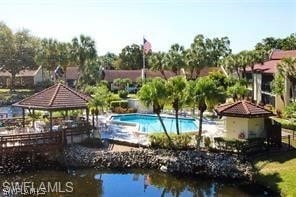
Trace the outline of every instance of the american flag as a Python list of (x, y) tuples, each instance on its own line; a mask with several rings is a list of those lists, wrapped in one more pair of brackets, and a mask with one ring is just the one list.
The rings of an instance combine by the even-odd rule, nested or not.
[(152, 47), (150, 42), (148, 42), (144, 37), (143, 42), (144, 44), (143, 45), (144, 53), (146, 54), (150, 51)]

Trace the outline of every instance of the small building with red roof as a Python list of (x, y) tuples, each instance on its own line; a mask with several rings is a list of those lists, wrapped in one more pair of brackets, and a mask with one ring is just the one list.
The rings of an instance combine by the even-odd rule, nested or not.
[(273, 115), (273, 113), (261, 106), (255, 104), (251, 102), (245, 100), (241, 100), (233, 103), (225, 104), (220, 105), (215, 108), (215, 112), (221, 117), (224, 116), (226, 117), (225, 122), (225, 126), (226, 136), (224, 137), (235, 139), (245, 139), (262, 137), (266, 137), (265, 119)]

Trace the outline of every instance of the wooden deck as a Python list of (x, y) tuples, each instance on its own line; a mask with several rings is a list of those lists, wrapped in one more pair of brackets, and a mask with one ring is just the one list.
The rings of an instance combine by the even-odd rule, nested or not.
[(68, 128), (61, 131), (47, 132), (36, 133), (32, 132), (26, 133), (20, 133), (18, 134), (14, 133), (2, 135), (0, 137), (0, 147), (1, 155), (12, 152), (31, 152), (38, 153), (46, 151), (59, 149), (68, 143), (73, 143), (73, 138), (81, 136), (85, 136), (89, 135), (90, 127), (79, 127), (75, 128)]
[(44, 133), (32, 133), (24, 134), (12, 135), (2, 136), (0, 137), (0, 141), (1, 153), (3, 154), (7, 152), (21, 152), (25, 151), (34, 152), (39, 152), (52, 149), (56, 149), (62, 147), (63, 143), (63, 139), (62, 134), (61, 132), (51, 133), (48, 132)]

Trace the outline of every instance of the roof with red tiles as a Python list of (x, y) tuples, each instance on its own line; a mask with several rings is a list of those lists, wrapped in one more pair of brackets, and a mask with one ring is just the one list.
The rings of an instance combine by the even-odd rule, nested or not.
[[(16, 73), (16, 77), (34, 77), (39, 69), (38, 67), (38, 69), (28, 70), (29, 69), (21, 70), (17, 75)], [(7, 71), (0, 71), (0, 76), (2, 76), (11, 77), (11, 73), (10, 73)]]
[(270, 58), (272, 60), (280, 60), (284, 58), (291, 57), (296, 57), (296, 50), (285, 50), (287, 51), (281, 50), (274, 50), (271, 55)]
[(77, 80), (79, 75), (79, 68), (76, 66), (69, 66), (71, 67), (67, 67), (66, 72), (66, 78), (69, 80)]
[(245, 100), (241, 100), (234, 103), (226, 104), (221, 105), (215, 108), (215, 110), (219, 116), (241, 117), (249, 118), (264, 117), (268, 117), (273, 115), (273, 113), (263, 107), (259, 106), (255, 104)]
[[(282, 59), (286, 57), (295, 57), (296, 59), (296, 50), (290, 50), (286, 51), (280, 50), (275, 50), (271, 53), (270, 58), (270, 60), (266, 61), (262, 64), (255, 64), (254, 67), (254, 72), (258, 72), (268, 74), (273, 74), (277, 72), (277, 66), (279, 62), (280, 64), (281, 59)], [(251, 72), (251, 67), (247, 67), (246, 70), (247, 72)]]
[[(132, 82), (136, 82), (138, 78), (140, 78), (142, 74), (142, 70), (104, 70), (104, 80), (108, 81), (109, 82), (113, 82), (115, 79), (120, 78), (129, 78)], [(155, 71), (147, 70), (145, 71), (146, 75), (146, 78), (152, 78), (159, 77), (163, 77), (163, 76), (160, 71)], [(169, 71), (164, 71), (165, 76), (168, 78), (169, 78), (176, 75), (173, 72)]]
[(18, 102), (12, 105), (25, 108), (40, 109), (50, 110), (67, 109), (73, 109), (86, 108), (88, 102), (90, 98), (86, 95), (80, 93), (60, 83), (54, 85), (35, 94)]
[[(271, 61), (267, 61), (262, 64), (258, 63), (260, 64), (255, 64), (254, 67), (254, 72), (258, 72), (268, 74), (273, 74), (277, 72), (277, 64), (280, 63), (281, 60), (269, 60)], [(251, 72), (251, 67), (247, 67), (246, 70), (247, 72)]]

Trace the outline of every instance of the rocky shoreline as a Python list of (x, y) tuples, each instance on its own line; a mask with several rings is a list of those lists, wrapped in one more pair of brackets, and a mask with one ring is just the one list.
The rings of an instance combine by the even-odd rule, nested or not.
[(236, 180), (237, 179), (242, 179), (248, 181), (253, 180), (254, 171), (250, 163), (246, 162), (241, 162), (237, 157), (221, 153), (198, 152), (193, 150), (183, 151), (178, 151), (158, 149), (159, 150), (145, 149), (140, 149), (122, 152), (117, 152), (87, 148), (79, 145), (74, 145), (65, 148), (64, 155), (64, 165), (71, 167), (93, 167), (97, 169), (150, 169), (154, 169), (174, 174), (193, 175), (199, 175), (213, 178), (230, 179)]

